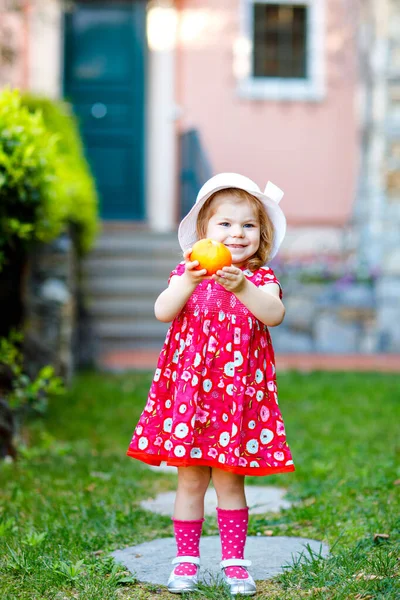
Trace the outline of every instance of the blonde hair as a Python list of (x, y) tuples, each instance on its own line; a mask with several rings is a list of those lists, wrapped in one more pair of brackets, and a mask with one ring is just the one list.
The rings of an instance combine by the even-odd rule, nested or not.
[(260, 226), (260, 242), (258, 250), (253, 256), (248, 259), (246, 266), (249, 270), (254, 271), (266, 264), (270, 255), (272, 249), (274, 237), (274, 228), (262, 202), (257, 198), (244, 190), (237, 188), (225, 188), (216, 192), (208, 198), (199, 212), (196, 227), (196, 232), (199, 240), (206, 237), (207, 226), (210, 219), (215, 213), (217, 208), (215, 201), (223, 194), (229, 193), (233, 199), (241, 201), (247, 201), (254, 210)]

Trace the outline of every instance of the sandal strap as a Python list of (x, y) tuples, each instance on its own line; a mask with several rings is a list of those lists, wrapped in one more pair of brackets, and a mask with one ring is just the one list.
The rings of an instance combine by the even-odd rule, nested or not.
[(195, 564), (195, 565), (199, 566), (200, 564), (200, 557), (188, 556), (178, 556), (180, 557), (176, 557), (172, 560), (172, 564), (187, 563)]
[(236, 566), (240, 566), (247, 567), (251, 566), (252, 562), (249, 560), (244, 559), (232, 558), (233, 559), (228, 559), (220, 561), (220, 566), (222, 569), (227, 567)]

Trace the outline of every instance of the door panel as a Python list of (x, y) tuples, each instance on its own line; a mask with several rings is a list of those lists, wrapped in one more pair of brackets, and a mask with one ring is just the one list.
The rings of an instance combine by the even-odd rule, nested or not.
[(88, 159), (96, 179), (101, 201), (101, 215), (107, 219), (144, 219), (144, 98), (145, 46), (145, 2), (123, 3), (94, 2), (89, 4), (77, 2), (65, 18), (65, 96), (71, 100), (80, 125)]

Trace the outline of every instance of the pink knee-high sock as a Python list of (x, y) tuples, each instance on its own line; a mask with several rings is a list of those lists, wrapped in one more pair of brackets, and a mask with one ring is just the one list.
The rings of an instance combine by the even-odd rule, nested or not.
[[(204, 519), (194, 520), (178, 520), (173, 518), (174, 530), (174, 534), (177, 545), (177, 557), (182, 556), (192, 556), (199, 557), (199, 545)], [(190, 563), (175, 566), (174, 573), (177, 575), (195, 575), (198, 567), (194, 564)]]
[[(222, 552), (222, 560), (236, 558), (243, 559), (248, 527), (248, 507), (240, 509), (230, 510), (217, 508), (218, 525), (220, 533)], [(225, 568), (225, 572), (228, 577), (244, 579), (248, 578), (248, 573), (245, 568), (238, 566), (234, 566)]]

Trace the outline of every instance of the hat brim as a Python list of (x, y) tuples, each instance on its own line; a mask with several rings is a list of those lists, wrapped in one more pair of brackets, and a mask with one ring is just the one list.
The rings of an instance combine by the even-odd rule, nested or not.
[[(198, 239), (196, 228), (197, 221), (199, 213), (205, 202), (216, 192), (227, 188), (227, 185), (216, 187), (200, 198), (180, 223), (178, 231), (178, 237), (179, 243), (183, 251), (189, 250)], [(258, 198), (262, 203), (271, 221), (274, 228), (274, 238), (269, 259), (270, 260), (276, 255), (285, 236), (286, 230), (286, 218), (278, 203), (261, 192), (245, 190), (245, 188), (239, 188)]]

